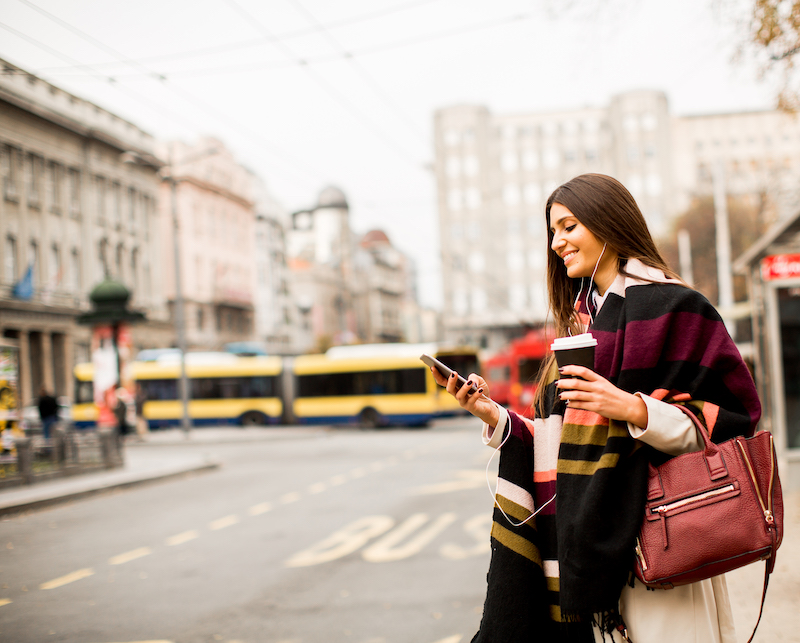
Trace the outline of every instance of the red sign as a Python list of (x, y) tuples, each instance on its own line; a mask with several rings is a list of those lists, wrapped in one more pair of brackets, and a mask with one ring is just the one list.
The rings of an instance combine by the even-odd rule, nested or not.
[(761, 262), (762, 277), (764, 281), (800, 278), (800, 254), (785, 254), (781, 255), (774, 255), (765, 257)]

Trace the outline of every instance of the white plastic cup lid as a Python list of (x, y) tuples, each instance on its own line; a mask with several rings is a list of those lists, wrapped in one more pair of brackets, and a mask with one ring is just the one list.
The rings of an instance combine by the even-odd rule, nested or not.
[(572, 336), (556, 338), (551, 345), (550, 349), (554, 351), (581, 348), (593, 347), (597, 345), (597, 341), (591, 333), (583, 333), (583, 334)]

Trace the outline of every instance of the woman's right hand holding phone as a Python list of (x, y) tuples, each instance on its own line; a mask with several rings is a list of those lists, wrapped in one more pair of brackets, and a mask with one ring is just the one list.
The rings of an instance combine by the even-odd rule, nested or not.
[(446, 388), (447, 392), (454, 396), (460, 406), (491, 426), (496, 427), (500, 417), (500, 413), (495, 403), (490, 399), (487, 384), (482, 377), (474, 373), (470, 374), (465, 385), (458, 387), (459, 379), (456, 372), (452, 372), (450, 378), (445, 378), (435, 367), (431, 367), (431, 371), (436, 382)]

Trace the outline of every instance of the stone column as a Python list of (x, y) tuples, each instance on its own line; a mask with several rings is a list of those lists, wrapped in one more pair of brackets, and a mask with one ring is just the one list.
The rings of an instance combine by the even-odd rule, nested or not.
[(42, 381), (43, 385), (51, 395), (55, 395), (55, 380), (53, 370), (53, 355), (52, 336), (49, 331), (45, 330), (41, 333), (41, 349), (42, 371)]

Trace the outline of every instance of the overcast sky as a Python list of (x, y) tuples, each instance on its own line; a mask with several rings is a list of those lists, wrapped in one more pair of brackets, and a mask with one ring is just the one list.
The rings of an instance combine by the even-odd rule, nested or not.
[(417, 260), (422, 303), (438, 307), (440, 287), (431, 119), (436, 108), (463, 103), (486, 105), (494, 114), (606, 105), (614, 93), (640, 88), (665, 90), (674, 114), (722, 112), (773, 107), (774, 87), (759, 80), (756, 65), (732, 60), (744, 38), (742, 0), (221, 0), (0, 0), (0, 56), (129, 120), (159, 138), (192, 141), (205, 134), (222, 138), (242, 163), (258, 173), (288, 211), (313, 205), (321, 188), (333, 184), (344, 190), (351, 206), (351, 225), (358, 233), (381, 227), (396, 246)]

